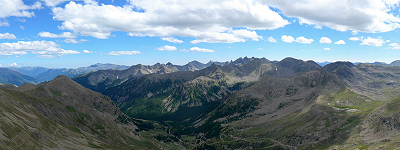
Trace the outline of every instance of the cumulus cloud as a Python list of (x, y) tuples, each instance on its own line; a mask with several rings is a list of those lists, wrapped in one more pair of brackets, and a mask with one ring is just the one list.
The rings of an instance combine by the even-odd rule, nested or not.
[(326, 0), (317, 2), (314, 0), (300, 0), (302, 1), (294, 0), (269, 0), (262, 3), (278, 9), (282, 12), (282, 14), (288, 17), (293, 17), (298, 19), (300, 24), (315, 25), (315, 27), (328, 27), (335, 30), (342, 31), (353, 30), (353, 33), (357, 33), (357, 31), (373, 33), (376, 32), (385, 32), (393, 30), (400, 27), (399, 23), (400, 21), (399, 17), (390, 11), (398, 11), (396, 6), (400, 5), (398, 0), (365, 0), (361, 1), (347, 0), (336, 1), (338, 0)]
[(366, 39), (362, 39), (362, 43), (359, 45), (363, 45), (376, 46), (378, 47), (383, 45), (385, 42), (381, 37), (377, 38), (375, 38), (367, 37)]
[(388, 45), (391, 46), (396, 46), (394, 47), (400, 46), (398, 43), (392, 43)]
[(38, 9), (41, 9), (42, 7), (40, 2), (36, 2), (32, 5), (29, 6), (24, 4), (25, 3), (21, 0), (0, 0), (0, 18), (4, 18), (13, 16), (16, 17), (31, 17), (35, 16), (34, 12), (30, 10)]
[(0, 43), (0, 55), (23, 55), (27, 54), (48, 55), (58, 55), (73, 54), (77, 54), (81, 53), (76, 51), (70, 50), (66, 50), (62, 49), (59, 45), (52, 41), (19, 41), (15, 43)]
[(108, 55), (134, 55), (139, 54), (142, 52), (136, 51), (113, 51), (107, 54)]
[(328, 44), (333, 42), (328, 38), (326, 37), (320, 37), (322, 38), (318, 41), (321, 43), (328, 43)]
[(332, 50), (329, 48), (324, 48), (324, 50)]
[(84, 1), (84, 3), (91, 4), (99, 4), (95, 1), (91, 0), (40, 0), (44, 2), (46, 6), (48, 6), (53, 7), (65, 2), (72, 1)]
[(72, 1), (66, 4), (64, 8), (60, 7), (55, 7), (51, 10), (55, 20), (63, 21), (60, 29), (73, 31), (85, 36), (91, 36), (102, 39), (106, 39), (110, 36), (112, 31), (123, 31), (132, 36), (155, 36), (166, 37), (170, 36), (193, 37), (197, 39), (190, 42), (194, 44), (202, 42), (213, 43), (224, 43), (243, 42), (249, 39), (256, 41), (262, 39), (254, 30), (263, 30), (280, 28), (290, 23), (281, 17), (278, 13), (270, 9), (270, 7), (255, 0), (245, 1), (232, 1), (228, 0), (214, 1), (209, 0), (192, 2), (183, 0), (172, 1), (166, 0), (133, 0), (123, 6), (105, 5), (91, 4), (87, 3), (83, 4), (78, 4)]
[(54, 38), (75, 38), (78, 37), (70, 32), (64, 32), (61, 34), (56, 34), (48, 32), (41, 32), (37, 34), (41, 37)]
[(349, 40), (356, 41), (362, 40), (363, 38), (363, 36), (359, 37), (350, 37)]
[(310, 44), (315, 40), (311, 39), (308, 39), (302, 36), (298, 37), (295, 39), (291, 36), (289, 36), (283, 35), (281, 39), (282, 39), (283, 42), (290, 43), (295, 42), (305, 44)]
[(291, 43), (296, 40), (291, 36), (289, 36), (283, 35), (281, 39), (282, 41), (287, 43)]
[(392, 43), (388, 45), (392, 47), (392, 49), (400, 49), (400, 45), (397, 43)]
[(194, 52), (216, 52), (214, 50), (202, 48), (197, 47), (193, 47), (189, 49), (189, 51)]
[(53, 7), (56, 6), (61, 3), (68, 1), (71, 1), (69, 0), (40, 0), (46, 3), (44, 4), (47, 6)]
[(305, 44), (310, 44), (315, 40), (312, 39), (308, 39), (302, 36), (299, 36), (301, 37), (296, 38), (295, 42)]
[(83, 50), (83, 53), (94, 53), (88, 50)]
[(251, 38), (254, 41), (260, 41), (258, 40), (263, 38), (262, 37), (258, 35), (255, 31), (251, 31), (243, 29), (239, 30), (234, 30), (230, 32), (226, 33), (210, 32), (198, 32), (198, 36), (194, 36), (198, 39), (190, 42), (191, 44), (195, 44), (203, 42), (210, 43), (230, 43), (241, 42), (245, 42), (247, 38)]
[(334, 43), (335, 44), (340, 44), (338, 45), (343, 44), (344, 44), (346, 43), (342, 40), (340, 40)]
[(277, 43), (277, 42), (276, 38), (275, 40), (272, 36), (267, 39), (267, 40), (272, 43)]
[(164, 45), (166, 46), (163, 46), (156, 48), (157, 50), (162, 51), (174, 51), (178, 49), (174, 46)]
[(0, 33), (0, 39), (16, 39), (16, 36), (13, 34), (7, 33), (3, 33), (5, 34)]
[(167, 41), (172, 43), (176, 43), (179, 44), (184, 43), (182, 40), (176, 39), (172, 37), (160, 37), (163, 41)]

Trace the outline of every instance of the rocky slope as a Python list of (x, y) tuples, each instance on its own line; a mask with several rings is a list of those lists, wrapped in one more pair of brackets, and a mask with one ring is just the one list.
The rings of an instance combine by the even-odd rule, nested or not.
[(336, 62), (323, 67), (328, 71), (332, 73), (337, 75), (340, 79), (344, 80), (352, 89), (356, 93), (370, 97), (372, 99), (386, 101), (400, 94), (397, 92), (400, 87), (400, 67), (394, 66), (388, 66), (365, 64), (361, 63), (356, 66), (349, 62)]
[(328, 65), (318, 71), (311, 71), (288, 78), (278, 78), (266, 77), (249, 87), (231, 94), (209, 113), (190, 125), (182, 126), (174, 131), (176, 135), (191, 135), (196, 139), (186, 138), (188, 142), (203, 141), (203, 144), (198, 145), (198, 149), (279, 149), (398, 149), (400, 140), (397, 136), (399, 132), (399, 98), (400, 89), (398, 86), (399, 80), (398, 76), (400, 67), (365, 64), (354, 65), (348, 62), (337, 62)]
[[(383, 102), (371, 99), (365, 96), (355, 93), (340, 79), (335, 75), (322, 69), (304, 73), (288, 78), (281, 78), (267, 77), (247, 88), (233, 93), (223, 101), (209, 113), (184, 130), (176, 130), (175, 134), (190, 135), (201, 134), (196, 139), (201, 141), (204, 140), (204, 144), (198, 146), (199, 149), (207, 148), (226, 149), (258, 149), (262, 148), (267, 149), (324, 149), (339, 146), (334, 144), (345, 142), (349, 140), (355, 135), (353, 131), (358, 129), (359, 125), (364, 121), (375, 108), (381, 106)], [(361, 141), (351, 148), (358, 148)]]
[(116, 102), (123, 112), (130, 116), (139, 118), (156, 120), (161, 121), (172, 121), (172, 124), (176, 123), (185, 124), (193, 122), (201, 116), (208, 112), (224, 98), (234, 91), (240, 90), (267, 76), (285, 77), (289, 77), (301, 72), (305, 72), (309, 70), (314, 70), (320, 68), (315, 62), (306, 62), (290, 58), (285, 59), (277, 63), (271, 62), (265, 59), (251, 58), (241, 58), (236, 61), (223, 66), (213, 65), (204, 69), (196, 71), (183, 71), (164, 74), (151, 74), (136, 78), (132, 78), (117, 86), (105, 90), (102, 93), (108, 96)]
[(15, 89), (0, 89), (0, 99), (2, 111), (0, 131), (2, 132), (1, 145), (1, 149), (66, 149), (70, 148), (81, 149), (141, 149), (145, 148), (156, 149), (162, 148), (181, 147), (175, 144), (164, 144), (154, 139), (154, 135), (168, 135), (162, 131), (155, 134), (144, 131), (157, 128), (163, 128), (149, 121), (134, 119), (127, 116), (117, 107), (111, 99), (99, 93), (90, 90), (78, 84), (65, 76), (58, 76), (56, 79), (36, 85), (26, 83)]

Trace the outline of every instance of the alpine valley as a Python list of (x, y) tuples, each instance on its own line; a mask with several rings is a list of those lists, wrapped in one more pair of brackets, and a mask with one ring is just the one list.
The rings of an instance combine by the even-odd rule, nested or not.
[(109, 64), (97, 64), (76, 69), (52, 69), (40, 67), (22, 67), (0, 68), (0, 134), (0, 149), (353, 149), (395, 149), (400, 147), (400, 107), (400, 67), (397, 60), (391, 64), (377, 63), (325, 62), (321, 65), (311, 60), (305, 61), (289, 57), (279, 61), (271, 61), (265, 58), (244, 57), (225, 62), (209, 62), (205, 64), (195, 61), (181, 66), (170, 63), (164, 64), (126, 66)]

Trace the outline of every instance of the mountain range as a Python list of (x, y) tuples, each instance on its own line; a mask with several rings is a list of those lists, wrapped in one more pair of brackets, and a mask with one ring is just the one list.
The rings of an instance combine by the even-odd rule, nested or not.
[[(322, 66), (312, 60), (306, 61), (288, 57), (280, 61), (271, 61), (264, 58), (244, 57), (233, 61), (201, 63), (193, 61), (183, 66), (170, 64), (136, 65), (123, 69), (94, 70), (77, 76), (71, 79), (66, 76), (58, 76), (53, 80), (37, 84), (27, 83), (17, 86), (10, 84), (0, 84), (0, 133), (1, 149), (65, 149), (69, 148), (82, 149), (292, 149), (394, 149), (400, 146), (400, 139), (396, 136), (399, 131), (400, 103), (400, 67), (394, 65), (342, 62), (328, 63)], [(23, 77), (11, 70), (0, 75), (8, 77), (14, 76)]]

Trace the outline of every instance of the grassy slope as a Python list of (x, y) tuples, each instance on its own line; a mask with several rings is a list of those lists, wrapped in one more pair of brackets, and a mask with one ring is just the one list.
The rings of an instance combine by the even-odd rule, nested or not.
[[(182, 149), (178, 142), (163, 143), (156, 140), (155, 136), (168, 136), (163, 127), (148, 121), (133, 119), (122, 114), (113, 104), (113, 102), (100, 94), (84, 88), (65, 77), (61, 77), (53, 81), (35, 86), (26, 84), (18, 89), (25, 92), (7, 89), (2, 89), (1, 98), (3, 120), (1, 123), (1, 128), (6, 134), (3, 142), (7, 143), (4, 148), (7, 149), (15, 149), (17, 145), (22, 144), (34, 149), (42, 149), (47, 147), (54, 149), (64, 149), (68, 147), (79, 149), (99, 148), (112, 149), (158, 149), (162, 148), (171, 149)], [(21, 137), (20, 141), (13, 140)], [(25, 140), (25, 139), (37, 138), (33, 140)], [(25, 141), (34, 142), (24, 144)], [(49, 142), (49, 146), (45, 145)]]

